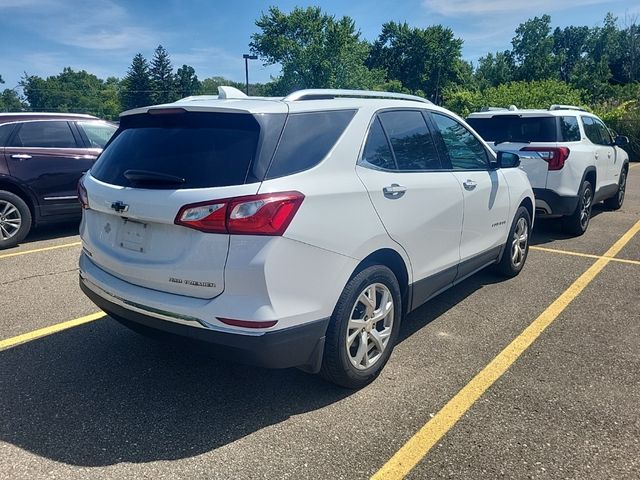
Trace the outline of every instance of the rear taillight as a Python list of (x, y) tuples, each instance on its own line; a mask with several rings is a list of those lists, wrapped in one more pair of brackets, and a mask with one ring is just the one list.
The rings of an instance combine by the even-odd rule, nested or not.
[(77, 186), (78, 198), (79, 201), (83, 209), (87, 209), (89, 208), (89, 204), (87, 191), (83, 184), (83, 180), (81, 179), (80, 179)]
[(284, 233), (304, 199), (304, 195), (298, 191), (289, 192), (273, 193), (245, 196), (186, 205), (180, 209), (173, 223), (208, 233), (219, 233), (280, 236)]
[(530, 151), (537, 152), (543, 160), (545, 160), (548, 164), (548, 170), (561, 170), (564, 166), (565, 162), (570, 154), (569, 148), (565, 147), (523, 147), (520, 151)]

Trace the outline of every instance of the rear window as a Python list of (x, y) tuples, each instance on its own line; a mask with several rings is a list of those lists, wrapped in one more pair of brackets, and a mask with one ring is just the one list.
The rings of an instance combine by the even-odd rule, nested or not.
[(339, 110), (335, 111), (314, 112), (290, 114), (288, 118), (273, 160), (267, 174), (267, 179), (276, 178), (310, 169), (322, 161), (333, 147), (354, 116), (356, 110)]
[(564, 116), (560, 118), (560, 124), (562, 136), (562, 140), (567, 142), (572, 141), (581, 141), (581, 136), (578, 124), (577, 118), (572, 116)]
[(103, 122), (96, 122), (80, 121), (76, 123), (82, 130), (86, 136), (89, 143), (89, 148), (104, 148), (104, 147), (116, 130), (116, 126)]
[(97, 179), (110, 184), (124, 186), (133, 186), (124, 174), (129, 170), (141, 170), (185, 179), (180, 185), (157, 184), (157, 186), (149, 185), (144, 188), (203, 188), (236, 185), (245, 183), (257, 151), (260, 132), (260, 125), (252, 115), (245, 114), (187, 112), (178, 114), (146, 114), (123, 117), (120, 128), (91, 170), (91, 174)]
[(501, 142), (557, 142), (557, 137), (556, 118), (551, 116), (531, 117), (523, 117), (516, 115), (496, 115), (492, 117), (478, 118), (469, 117), (466, 122), (486, 141)]

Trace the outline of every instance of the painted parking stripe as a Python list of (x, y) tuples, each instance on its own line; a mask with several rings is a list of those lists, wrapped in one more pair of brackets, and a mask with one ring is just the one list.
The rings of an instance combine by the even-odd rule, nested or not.
[(101, 311), (72, 320), (67, 321), (33, 331), (13, 337), (4, 340), (0, 340), (0, 350), (8, 349), (17, 345), (24, 343), (65, 330), (100, 319), (107, 315)]
[(13, 253), (4, 254), (0, 255), (0, 259), (35, 253), (53, 250), (81, 245), (81, 242), (76, 242), (58, 245), (29, 250), (22, 251)]
[(487, 390), (491, 387), (543, 332), (589, 284), (611, 260), (631, 239), (640, 229), (640, 220), (630, 229), (600, 258), (576, 280), (535, 320), (468, 383), (430, 420), (393, 455), (389, 461), (371, 478), (377, 480), (402, 479), (420, 462), (437, 442), (444, 436)]
[(632, 264), (636, 265), (640, 265), (640, 261), (602, 256), (596, 255), (557, 249), (535, 246), (531, 246), (530, 249), (540, 251), (568, 255), (572, 256), (576, 256), (596, 259), (607, 258), (612, 261), (616, 262)]

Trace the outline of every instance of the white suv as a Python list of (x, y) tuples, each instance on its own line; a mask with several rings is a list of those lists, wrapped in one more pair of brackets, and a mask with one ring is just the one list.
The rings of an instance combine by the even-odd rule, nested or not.
[(135, 109), (122, 114), (119, 130), (79, 186), (84, 212), (81, 230), (80, 284), (84, 292), (111, 317), (139, 331), (195, 340), (237, 361), (277, 368), (296, 366), (348, 387), (360, 387), (373, 380), (386, 363), (397, 338), (402, 316), (491, 263), (508, 276), (518, 275), (525, 262), (534, 213), (534, 197), (525, 173), (517, 167), (517, 154), (495, 155), (461, 118), (418, 97), (380, 92), (329, 90), (303, 90), (282, 98), (253, 98), (223, 86), (218, 97), (192, 97), (170, 104)]
[(581, 235), (587, 230), (593, 204), (604, 200), (607, 207), (616, 210), (621, 207), (624, 199), (629, 158), (622, 147), (628, 144), (628, 138), (621, 136), (612, 137), (610, 131), (598, 117), (577, 107), (562, 105), (554, 105), (548, 110), (519, 110), (513, 106), (508, 109), (491, 109), (471, 114), (466, 120), (496, 151), (511, 151), (515, 150), (536, 152), (540, 155), (536, 158), (523, 158), (522, 167), (528, 174), (536, 199), (536, 211), (542, 217), (562, 217), (564, 230), (575, 235)]

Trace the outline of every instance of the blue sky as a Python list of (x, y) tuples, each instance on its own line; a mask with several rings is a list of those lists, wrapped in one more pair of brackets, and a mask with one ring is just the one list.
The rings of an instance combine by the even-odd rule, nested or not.
[[(169, 52), (175, 68), (185, 63), (193, 66), (201, 79), (218, 75), (239, 81), (244, 79), (243, 53), (247, 52), (251, 34), (256, 31), (255, 19), (272, 4), (287, 12), (295, 6), (319, 5), (326, 11), (337, 16), (348, 15), (354, 19), (364, 38), (372, 40), (377, 37), (382, 23), (389, 20), (406, 21), (413, 26), (421, 27), (441, 23), (452, 28), (455, 34), (464, 40), (463, 54), (466, 59), (474, 61), (485, 52), (508, 49), (517, 24), (533, 16), (550, 13), (554, 26), (577, 25), (599, 26), (607, 12), (612, 11), (623, 22), (626, 15), (640, 15), (640, 0), (389, 0), (308, 2), (299, 0), (263, 2), (255, 0), (218, 1), (188, 0), (0, 0), (0, 73), (6, 81), (4, 88), (16, 86), (23, 72), (45, 76), (59, 73), (65, 66), (87, 70), (103, 78), (110, 76), (123, 77), (133, 57), (138, 51), (150, 59), (156, 46), (161, 43)], [(263, 82), (279, 72), (277, 67), (266, 67), (256, 60), (250, 66), (250, 80)]]

